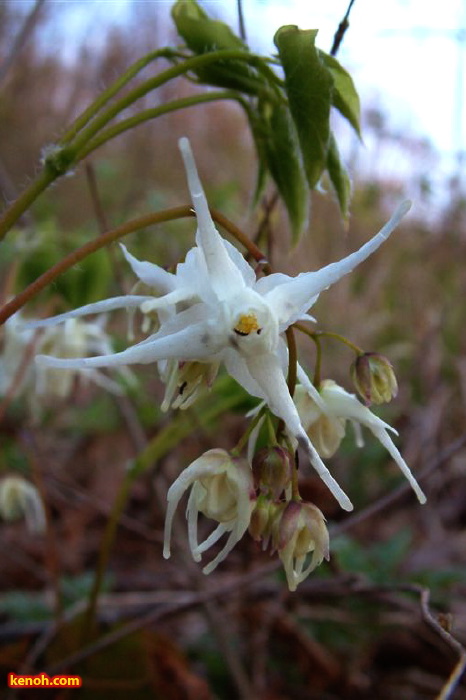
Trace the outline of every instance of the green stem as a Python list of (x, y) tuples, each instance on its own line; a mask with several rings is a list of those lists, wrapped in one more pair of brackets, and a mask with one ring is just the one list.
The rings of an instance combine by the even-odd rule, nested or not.
[(299, 323), (295, 323), (294, 327), (304, 333), (313, 340), (314, 340), (315, 342), (316, 338), (326, 337), (335, 339), (341, 342), (354, 351), (357, 355), (364, 354), (364, 350), (349, 340), (345, 337), (337, 333), (329, 331), (312, 331), (307, 328)]
[(106, 103), (119, 92), (143, 69), (150, 63), (159, 58), (173, 59), (181, 54), (167, 47), (150, 53), (137, 61), (93, 102), (89, 107), (84, 110), (71, 125), (59, 141), (61, 145), (69, 143), (89, 122)]
[(145, 110), (104, 130), (95, 138), (88, 142), (82, 151), (77, 153), (77, 158), (81, 160), (108, 141), (124, 132), (137, 126), (145, 122), (171, 112), (218, 100), (233, 99), (243, 103), (243, 101), (235, 91), (220, 91), (213, 93), (208, 93), (189, 97), (176, 100), (158, 107)]
[(313, 339), (315, 343), (316, 347), (316, 359), (313, 383), (316, 388), (319, 389), (321, 382), (322, 353), (322, 349), (320, 340), (319, 336), (316, 335)]
[(130, 473), (126, 473), (115, 500), (108, 520), (106, 526), (100, 547), (98, 561), (92, 586), (89, 596), (88, 603), (84, 616), (81, 629), (81, 643), (84, 644), (90, 641), (95, 633), (95, 624), (97, 604), (99, 595), (102, 588), (103, 582), (120, 517), (126, 505), (128, 499), (128, 495), (134, 479)]
[(20, 217), (43, 191), (59, 176), (45, 168), (32, 183), (13, 203), (5, 212), (0, 219), (0, 242), (4, 237)]
[(318, 331), (314, 333), (320, 337), (326, 337), (335, 339), (341, 342), (354, 351), (358, 355), (362, 354), (365, 352), (355, 344), (349, 340), (345, 337), (337, 333), (328, 331)]
[(71, 144), (78, 152), (82, 151), (89, 140), (110, 121), (136, 101), (148, 93), (175, 78), (188, 72), (196, 70), (216, 61), (238, 60), (256, 64), (261, 61), (260, 57), (249, 54), (243, 50), (223, 50), (215, 52), (211, 52), (186, 59), (181, 63), (166, 70), (154, 77), (144, 82), (112, 105), (93, 120), (87, 129), (81, 132)]
[[(240, 60), (254, 65), (264, 74), (273, 76), (273, 73), (259, 56), (252, 55), (242, 50), (222, 50), (188, 58), (181, 63), (159, 74), (131, 91), (98, 116), (95, 113), (132, 78), (148, 61), (148, 57), (144, 58), (117, 81), (81, 115), (64, 135), (57, 148), (66, 150), (66, 164), (63, 169), (55, 170), (51, 167), (45, 168), (31, 185), (6, 211), (0, 219), (0, 242), (21, 215), (50, 184), (80, 160), (77, 155), (85, 151), (86, 144), (110, 121), (139, 98), (170, 80), (190, 71), (194, 71), (216, 61)], [(275, 84), (275, 92), (280, 89)], [(83, 128), (91, 121), (88, 128)], [(167, 56), (167, 50), (163, 50)]]

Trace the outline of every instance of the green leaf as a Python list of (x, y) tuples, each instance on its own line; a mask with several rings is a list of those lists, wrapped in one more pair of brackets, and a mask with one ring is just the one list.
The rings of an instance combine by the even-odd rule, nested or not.
[(264, 125), (264, 136), (263, 147), (267, 166), (286, 207), (291, 226), (293, 243), (296, 243), (307, 222), (308, 202), (308, 188), (295, 128), (286, 105), (266, 103), (261, 109)]
[(330, 72), (323, 63), (315, 44), (316, 30), (300, 30), (297, 26), (290, 25), (279, 28), (274, 38), (285, 74), (285, 86), (291, 114), (295, 124), (300, 144), (307, 179), (311, 189), (317, 184), (326, 166), (330, 139), (330, 111), (333, 94), (333, 79)]
[(337, 144), (333, 134), (331, 134), (329, 150), (327, 156), (327, 170), (332, 184), (336, 193), (342, 217), (347, 221), (349, 210), (349, 206), (351, 195), (351, 181), (347, 170), (340, 158)]
[(171, 13), (178, 32), (190, 50), (199, 55), (220, 50), (234, 50), (245, 51), (245, 61), (237, 60), (222, 60), (200, 69), (196, 70), (196, 74), (202, 82), (215, 86), (236, 89), (248, 94), (256, 94), (264, 88), (264, 79), (253, 67), (247, 64), (247, 60), (250, 54), (247, 46), (239, 37), (235, 35), (229, 26), (223, 22), (211, 19), (203, 9), (193, 0), (179, 0), (173, 5)]
[(205, 11), (193, 0), (179, 0), (173, 5), (171, 13), (177, 29), (189, 48), (195, 53), (199, 54), (222, 49), (248, 49), (242, 40), (234, 34), (228, 25), (220, 21), (211, 19)]
[(352, 77), (334, 57), (320, 50), (319, 54), (332, 75), (334, 83), (333, 104), (349, 122), (357, 133), (361, 138), (360, 125), (360, 101)]

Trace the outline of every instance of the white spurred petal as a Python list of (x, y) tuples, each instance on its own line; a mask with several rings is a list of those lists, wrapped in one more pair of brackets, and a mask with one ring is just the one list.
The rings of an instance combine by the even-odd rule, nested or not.
[(180, 138), (179, 145), (187, 175), (189, 188), (198, 223), (198, 230), (196, 238), (198, 245), (203, 251), (212, 287), (221, 301), (231, 294), (232, 289), (242, 289), (245, 285), (243, 276), (228, 253), (223, 240), (216, 228), (210, 214), (209, 208), (199, 177), (189, 142), (187, 138)]
[(301, 273), (289, 282), (284, 282), (280, 278), (280, 283), (266, 294), (267, 301), (276, 311), (281, 323), (291, 324), (313, 305), (320, 293), (349, 273), (358, 265), (372, 255), (390, 235), (410, 208), (412, 204), (408, 201), (404, 201), (397, 209), (392, 217), (375, 236), (358, 250), (338, 262), (332, 263), (314, 272)]
[(131, 254), (124, 245), (120, 243), (120, 247), (126, 259), (136, 276), (143, 282), (149, 286), (153, 287), (158, 291), (162, 293), (172, 292), (176, 285), (176, 277), (159, 266), (155, 264), (145, 261), (140, 261)]
[(39, 354), (36, 358), (37, 364), (42, 366), (65, 369), (76, 369), (114, 367), (125, 366), (135, 364), (146, 364), (165, 359), (189, 360), (216, 359), (218, 354), (223, 348), (223, 338), (215, 333), (209, 324), (203, 323), (193, 326), (189, 326), (175, 333), (161, 337), (157, 334), (121, 352), (93, 357), (72, 359), (63, 359)]
[(263, 391), (268, 405), (272, 412), (284, 421), (288, 429), (307, 453), (314, 468), (339, 503), (342, 508), (349, 511), (353, 509), (353, 505), (347, 496), (332, 476), (320, 457), (303, 429), (296, 407), (289, 393), (283, 371), (275, 354), (264, 355), (248, 358), (246, 364), (251, 375)]
[(192, 301), (197, 295), (190, 290), (181, 288), (182, 289), (177, 289), (163, 296), (144, 301), (141, 305), (141, 311), (144, 313), (148, 313), (152, 311), (157, 311), (161, 309), (170, 309), (170, 307), (175, 307), (177, 303)]
[(133, 309), (137, 308), (146, 301), (152, 300), (153, 296), (133, 295), (125, 295), (104, 300), (86, 305), (77, 309), (44, 319), (40, 319), (19, 324), (21, 328), (31, 329), (51, 327), (70, 319), (77, 318), (85, 315), (106, 313), (116, 309)]
[(368, 408), (362, 405), (355, 395), (349, 393), (337, 385), (327, 382), (322, 389), (322, 397), (333, 415), (348, 419), (367, 427), (384, 446), (397, 464), (413, 489), (420, 503), (426, 503), (426, 497), (405, 461), (389, 436), (388, 430), (397, 433), (392, 427), (379, 418)]
[(237, 248), (226, 239), (222, 239), (224, 245), (231, 260), (241, 273), (244, 281), (248, 287), (253, 287), (256, 283), (256, 274), (254, 270)]

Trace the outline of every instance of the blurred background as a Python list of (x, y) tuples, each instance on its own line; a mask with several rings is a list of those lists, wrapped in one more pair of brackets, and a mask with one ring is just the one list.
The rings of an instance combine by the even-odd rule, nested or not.
[[(267, 700), (311, 698), (466, 698), (466, 684), (444, 690), (466, 640), (466, 432), (466, 343), (464, 305), (466, 290), (466, 1), (446, 0), (440, 5), (413, 0), (391, 0), (385, 4), (356, 0), (338, 57), (354, 78), (362, 103), (362, 144), (337, 117), (334, 124), (354, 187), (349, 227), (344, 227), (331, 191), (313, 192), (309, 230), (291, 251), (287, 220), (278, 206), (271, 216), (268, 254), (274, 268), (291, 273), (317, 268), (354, 250), (378, 230), (401, 199), (412, 198), (414, 208), (389, 243), (354, 273), (322, 296), (314, 310), (319, 329), (342, 333), (364, 349), (389, 356), (401, 387), (396, 401), (375, 411), (401, 433), (397, 443), (429, 497), (422, 508), (405, 488), (387, 505), (383, 498), (397, 489), (402, 479), (384, 451), (369, 435), (361, 451), (349, 436), (329, 466), (356, 503), (355, 517), (340, 513), (313, 477), (305, 474), (303, 488), (326, 514), (332, 534), (332, 558), (291, 595), (275, 563), (247, 537), (208, 580), (189, 562), (183, 521), (171, 561), (161, 559), (165, 491), (182, 468), (211, 446), (232, 447), (244, 431), (244, 413), (254, 402), (222, 377), (211, 395), (181, 417), (159, 411), (163, 390), (154, 368), (136, 368), (137, 384), (119, 398), (90, 385), (77, 385), (70, 398), (46, 403), (37, 415), (23, 395), (3, 406), (0, 427), (0, 474), (32, 475), (46, 499), (51, 525), (44, 537), (29, 533), (23, 521), (1, 524), (0, 615), (1, 671), (54, 669), (63, 658), (86, 646), (76, 631), (102, 548), (101, 540), (131, 459), (151, 445), (143, 472), (131, 486), (105, 573), (97, 617), (100, 633), (112, 634), (139, 619), (141, 629), (129, 629), (110, 644), (59, 671), (83, 675), (82, 697), (255, 698)], [(103, 216), (107, 229), (150, 211), (190, 203), (176, 140), (189, 135), (210, 202), (252, 237), (256, 235), (267, 200), (252, 209), (257, 157), (242, 110), (224, 102), (165, 116), (111, 141), (40, 197), (0, 247), (2, 299), (20, 290), (66, 253), (99, 234)], [(3, 203), (11, 202), (38, 171), (42, 152), (98, 94), (139, 57), (157, 47), (180, 43), (170, 18), (170, 2), (115, 0), (77, 2), (1, 0), (0, 5), (0, 187)], [(273, 34), (281, 24), (319, 29), (318, 46), (328, 52), (348, 4), (345, 0), (323, 2), (244, 0), (242, 6), (248, 43), (256, 52), (273, 53)], [(62, 277), (25, 312), (42, 315), (131, 290), (134, 279), (118, 252), (103, 253)], [(127, 237), (125, 242), (135, 255), (168, 267), (177, 263), (193, 243), (193, 222), (183, 221)], [(325, 344), (324, 374), (350, 389), (350, 353), (339, 344)], [(141, 99), (136, 108), (150, 107), (199, 89), (182, 78)], [(239, 27), (235, 0), (216, 0), (202, 4), (210, 14)], [(119, 348), (125, 346), (126, 321), (116, 316), (109, 324)], [(302, 344), (302, 363), (312, 368), (315, 348)], [(226, 401), (232, 407), (227, 415), (210, 410)], [(429, 594), (434, 627), (422, 602)]]

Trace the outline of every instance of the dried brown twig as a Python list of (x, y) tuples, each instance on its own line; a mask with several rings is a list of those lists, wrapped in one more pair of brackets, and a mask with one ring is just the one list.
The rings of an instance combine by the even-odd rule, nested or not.
[(346, 12), (338, 27), (338, 28), (334, 36), (332, 47), (330, 53), (332, 56), (336, 56), (341, 44), (345, 34), (349, 26), (349, 15), (355, 0), (350, 0), (350, 2)]

